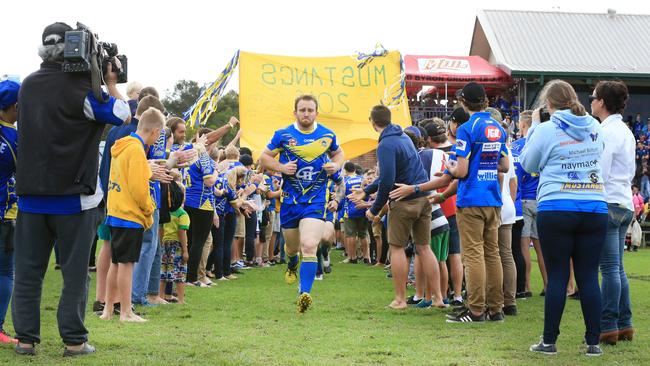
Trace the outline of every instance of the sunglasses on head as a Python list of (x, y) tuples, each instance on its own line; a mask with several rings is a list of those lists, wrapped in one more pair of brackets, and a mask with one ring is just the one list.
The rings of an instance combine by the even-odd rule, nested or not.
[(588, 100), (589, 98), (589, 102), (594, 102), (592, 101), (597, 100), (599, 99), (598, 97), (593, 95), (589, 95)]

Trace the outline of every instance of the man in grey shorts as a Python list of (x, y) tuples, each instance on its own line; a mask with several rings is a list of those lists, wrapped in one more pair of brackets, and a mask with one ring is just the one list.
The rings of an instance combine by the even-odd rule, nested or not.
[[(346, 245), (349, 263), (357, 263), (356, 239), (360, 239), (359, 240), (365, 263), (370, 265), (370, 256), (367, 233), (369, 223), (365, 215), (368, 206), (367, 201), (356, 204), (349, 200), (345, 206), (345, 214), (344, 229)], [(347, 162), (344, 166), (345, 174), (344, 182), (345, 186), (345, 194), (347, 195), (352, 193), (354, 189), (362, 189), (363, 177), (356, 174), (356, 169), (355, 164), (351, 162)]]
[[(544, 287), (540, 295), (544, 297), (547, 280), (547, 276), (541, 249), (538, 238), (537, 227), (537, 203), (536, 199), (539, 180), (538, 174), (530, 174), (523, 172), (520, 180), (518, 180), (518, 188), (521, 192), (522, 202), (522, 208), (524, 220), (524, 226), (522, 230), (521, 249), (526, 266), (525, 294), (526, 298), (532, 296), (530, 285), (531, 261), (529, 244), (532, 240), (536, 253), (538, 265), (542, 276)], [(512, 149), (516, 161), (526, 141), (526, 134), (531, 126), (530, 121), (523, 118), (520, 122), (520, 127), (523, 138), (513, 142)]]

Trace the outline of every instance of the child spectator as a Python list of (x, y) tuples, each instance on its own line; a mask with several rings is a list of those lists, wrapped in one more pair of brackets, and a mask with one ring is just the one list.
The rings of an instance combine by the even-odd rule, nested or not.
[(100, 318), (108, 321), (113, 315), (113, 305), (119, 297), (121, 305), (120, 320), (127, 322), (145, 322), (146, 320), (135, 314), (131, 305), (132, 276), (134, 264), (139, 260), (144, 230), (153, 225), (154, 203), (150, 195), (149, 181), (153, 173), (145, 156), (146, 147), (155, 144), (164, 126), (164, 116), (160, 111), (151, 108), (142, 114), (136, 132), (117, 141), (111, 149), (112, 157), (108, 187), (108, 196), (106, 225), (110, 226), (111, 236), (111, 257), (112, 262), (107, 275), (106, 305)]
[(163, 224), (163, 249), (161, 263), (161, 272), (160, 293), (162, 296), (168, 283), (176, 283), (177, 300), (170, 296), (164, 300), (185, 304), (184, 285), (187, 275), (187, 262), (189, 257), (187, 243), (187, 231), (190, 225), (190, 216), (182, 209), (185, 198), (181, 175), (179, 172), (173, 172), (174, 180), (170, 186), (170, 222)]
[(644, 200), (640, 193), (639, 192), (639, 188), (637, 185), (633, 185), (632, 188), (632, 198), (634, 206), (635, 216), (638, 219), (643, 211), (644, 207)]

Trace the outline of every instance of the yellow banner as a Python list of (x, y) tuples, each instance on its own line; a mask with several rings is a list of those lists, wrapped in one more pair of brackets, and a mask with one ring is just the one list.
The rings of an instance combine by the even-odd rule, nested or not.
[(412, 125), (405, 92), (397, 101), (391, 101), (399, 92), (401, 85), (400, 80), (400, 52), (389, 52), (384, 56), (376, 57), (362, 68), (357, 68), (358, 62), (354, 56), (313, 58), (268, 55), (240, 52), (240, 94), (241, 146), (251, 147), (256, 158), (266, 146), (276, 130), (287, 126), (294, 122), (293, 109), (294, 98), (302, 94), (310, 94), (315, 96), (319, 103), (319, 115), (316, 121), (335, 131), (339, 143), (343, 148), (347, 160), (376, 149), (378, 135), (372, 127), (368, 119), (372, 107), (383, 102), (391, 108), (393, 122), (404, 127)]

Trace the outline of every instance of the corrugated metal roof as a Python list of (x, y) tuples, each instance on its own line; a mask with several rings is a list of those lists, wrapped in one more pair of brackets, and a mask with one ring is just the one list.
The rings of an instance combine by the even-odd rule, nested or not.
[(503, 67), (512, 74), (524, 74), (528, 72), (547, 73), (614, 74), (622, 74), (639, 77), (650, 74), (650, 16), (616, 14), (612, 17), (605, 13), (600, 14), (495, 10), (480, 10), (477, 19), (484, 32), (494, 56), (496, 64)]

